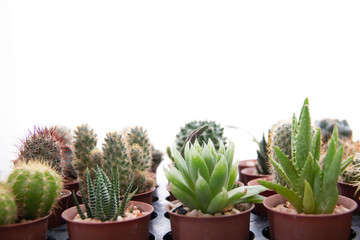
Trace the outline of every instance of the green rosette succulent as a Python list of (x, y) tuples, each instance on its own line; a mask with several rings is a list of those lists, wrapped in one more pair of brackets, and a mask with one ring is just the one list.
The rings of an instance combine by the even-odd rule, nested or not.
[(186, 206), (191, 209), (196, 209), (200, 210), (204, 213), (213, 214), (221, 211), (225, 208), (238, 203), (252, 202), (261, 203), (264, 198), (257, 194), (267, 189), (261, 186), (243, 187), (234, 188), (235, 181), (237, 176), (237, 163), (233, 164), (234, 148), (234, 144), (230, 141), (226, 150), (224, 145), (220, 140), (218, 152), (210, 138), (207, 144), (205, 142), (202, 147), (196, 140), (194, 144), (186, 143), (184, 151), (184, 158), (181, 154), (174, 146), (172, 150), (172, 157), (174, 158), (175, 166), (170, 166), (169, 170), (165, 169), (166, 178), (171, 182), (170, 189), (172, 194)]

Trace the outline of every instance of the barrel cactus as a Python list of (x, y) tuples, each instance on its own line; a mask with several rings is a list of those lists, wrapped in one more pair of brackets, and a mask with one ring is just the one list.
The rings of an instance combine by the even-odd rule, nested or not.
[(35, 159), (31, 159), (27, 163), (23, 162), (16, 166), (13, 171), (9, 176), (7, 182), (15, 196), (18, 210), (18, 217), (28, 220), (31, 220), (46, 216), (48, 214), (59, 197), (62, 186), (61, 178), (57, 172), (50, 166)]
[(0, 183), (0, 225), (4, 225), (11, 224), (15, 223), (15, 222), (17, 218), (17, 211), (15, 197), (11, 190), (4, 183)]

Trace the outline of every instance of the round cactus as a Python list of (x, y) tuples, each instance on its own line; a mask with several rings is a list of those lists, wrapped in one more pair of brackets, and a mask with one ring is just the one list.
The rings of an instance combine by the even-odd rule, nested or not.
[(10, 189), (4, 184), (0, 184), (0, 225), (4, 225), (11, 224), (15, 223), (17, 216), (17, 211), (15, 197)]
[(354, 156), (354, 157), (351, 164), (347, 167), (341, 175), (341, 179), (343, 182), (350, 183), (354, 183), (359, 181), (360, 179), (360, 153), (356, 153)]
[(208, 125), (208, 129), (206, 129), (204, 133), (199, 136), (197, 140), (201, 144), (204, 142), (208, 142), (208, 139), (211, 139), (215, 146), (216, 150), (218, 150), (220, 145), (219, 140), (223, 142), (225, 144), (226, 140), (227, 139), (223, 137), (223, 133), (224, 129), (218, 123), (217, 125), (215, 121), (191, 121), (193, 122), (186, 123), (184, 127), (182, 127), (180, 131), (176, 136), (175, 144), (178, 151), (180, 151), (184, 144), (189, 134), (193, 131), (206, 124)]
[(29, 220), (31, 220), (42, 217), (47, 215), (59, 197), (62, 184), (59, 174), (47, 164), (42, 163), (38, 160), (31, 160), (27, 163), (22, 163), (16, 166), (13, 172), (9, 176), (7, 181), (15, 196), (18, 209), (18, 213), (19, 217)]

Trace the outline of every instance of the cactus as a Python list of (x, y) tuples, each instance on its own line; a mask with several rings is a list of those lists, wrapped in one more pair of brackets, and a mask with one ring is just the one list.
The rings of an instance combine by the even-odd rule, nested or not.
[(62, 186), (61, 178), (57, 172), (47, 164), (43, 163), (36, 159), (30, 159), (27, 163), (23, 162), (17, 165), (9, 176), (7, 182), (16, 197), (16, 202), (18, 210), (18, 216), (27, 220), (31, 220), (45, 216), (48, 214), (59, 197)]
[(200, 127), (204, 125), (208, 125), (208, 129), (201, 135), (196, 139), (200, 142), (198, 143), (208, 142), (208, 139), (211, 139), (214, 144), (216, 150), (218, 150), (220, 145), (220, 141), (225, 144), (226, 140), (226, 139), (223, 135), (224, 128), (222, 128), (219, 123), (217, 125), (215, 121), (191, 121), (193, 122), (186, 123), (185, 126), (181, 128), (179, 133), (176, 136), (175, 142), (176, 148), (179, 152), (183, 146), (184, 146), (188, 136), (192, 132)]
[(263, 137), (259, 144), (259, 150), (257, 150), (257, 163), (255, 166), (258, 173), (259, 174), (267, 175), (272, 173), (270, 171), (271, 166), (267, 153), (267, 145), (264, 134)]
[(319, 121), (316, 121), (315, 124), (316, 126), (321, 128), (322, 137), (323, 143), (327, 143), (331, 138), (331, 135), (335, 126), (339, 127), (338, 128), (339, 136), (339, 140), (352, 140), (352, 131), (347, 121), (346, 120), (342, 120), (325, 118)]
[[(279, 148), (286, 156), (290, 158), (292, 157), (291, 150), (291, 140), (292, 126), (290, 120), (286, 120), (288, 121), (280, 121), (273, 125), (270, 131), (269, 130), (268, 149), (268, 156), (273, 160), (276, 162), (279, 162), (275, 152), (275, 147)], [(284, 186), (286, 185), (286, 183), (278, 173), (275, 168), (272, 166), (270, 167), (274, 180), (275, 183), (278, 183)]]
[(86, 169), (96, 168), (97, 165), (102, 165), (99, 162), (101, 158), (98, 155), (102, 153), (97, 153), (94, 155), (95, 148), (97, 143), (97, 136), (94, 132), (94, 130), (89, 128), (87, 124), (79, 125), (75, 131), (74, 130), (75, 135), (74, 140), (75, 155), (74, 164), (75, 169), (78, 171), (81, 181), (85, 184), (85, 177)]
[(344, 171), (341, 175), (341, 180), (346, 183), (354, 184), (358, 182), (360, 179), (360, 153), (356, 153), (354, 156), (353, 160), (350, 164)]
[(260, 184), (281, 194), (296, 209), (298, 213), (315, 214), (328, 214), (332, 213), (336, 205), (338, 198), (337, 182), (340, 175), (352, 160), (352, 156), (343, 162), (343, 147), (338, 144), (338, 134), (337, 127), (335, 127), (329, 145), (322, 167), (319, 162), (320, 158), (321, 144), (321, 132), (320, 127), (316, 132), (315, 137), (312, 130), (308, 99), (305, 99), (300, 116), (298, 121), (294, 114), (292, 123), (291, 144), (291, 158), (275, 146), (274, 149), (279, 162), (270, 159), (273, 166), (286, 182), (286, 186), (266, 181), (259, 180)]
[(150, 170), (149, 168), (150, 172), (151, 172), (155, 173), (158, 167), (163, 159), (163, 155), (164, 155), (160, 150), (156, 149), (152, 146), (152, 156), (150, 164)]
[(0, 183), (0, 225), (4, 225), (11, 224), (15, 223), (15, 222), (17, 218), (17, 211), (15, 197), (12, 192), (6, 185), (7, 184)]
[(86, 215), (84, 213), (81, 209), (78, 202), (77, 198), (75, 197), (75, 193), (73, 193), (75, 204), (80, 217), (83, 219), (90, 218), (97, 219), (103, 222), (106, 221), (116, 221), (118, 218), (118, 216), (124, 217), (125, 209), (127, 204), (132, 197), (136, 193), (136, 189), (134, 192), (130, 193), (130, 189), (132, 188), (133, 178), (126, 190), (122, 201), (120, 201), (120, 195), (119, 172), (117, 168), (115, 174), (111, 170), (111, 175), (108, 177), (103, 170), (102, 171), (98, 166), (95, 172), (95, 180), (92, 182), (90, 174), (88, 170), (86, 172), (87, 190), (89, 202), (85, 195), (83, 187), (80, 182), (80, 188), (82, 199), (85, 205)]
[[(131, 146), (133, 146), (137, 144), (142, 150), (142, 155), (139, 163), (143, 169), (144, 170), (150, 166), (151, 156), (151, 144), (149, 143), (149, 139), (147, 133), (148, 132), (141, 127), (135, 127), (129, 129), (126, 134), (125, 140), (128, 146), (127, 145), (128, 150)], [(136, 167), (140, 167), (138, 164)], [(137, 164), (135, 163), (133, 162), (133, 164)]]
[(174, 196), (182, 202), (187, 208), (200, 210), (204, 213), (213, 214), (221, 211), (225, 208), (238, 203), (249, 202), (261, 203), (264, 198), (257, 194), (267, 189), (261, 186), (241, 187), (233, 188), (236, 179), (238, 163), (233, 164), (234, 144), (229, 142), (227, 150), (221, 141), (217, 152), (210, 138), (208, 142), (201, 147), (197, 140), (193, 145), (189, 142), (185, 143), (184, 158), (175, 147), (172, 150), (172, 154), (175, 160), (175, 166), (170, 166), (170, 170), (165, 169), (166, 178), (171, 182), (170, 189)]

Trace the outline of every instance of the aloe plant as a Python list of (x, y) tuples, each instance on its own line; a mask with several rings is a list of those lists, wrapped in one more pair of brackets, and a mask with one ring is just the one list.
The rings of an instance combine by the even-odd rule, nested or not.
[(174, 146), (172, 150), (172, 156), (175, 162), (175, 166), (170, 166), (170, 170), (164, 169), (166, 176), (171, 183), (170, 188), (172, 194), (186, 206), (191, 209), (197, 209), (205, 213), (213, 214), (221, 211), (225, 208), (238, 203), (250, 202), (261, 203), (264, 198), (257, 194), (267, 189), (262, 186), (244, 187), (233, 188), (236, 180), (238, 163), (233, 164), (234, 148), (234, 144), (230, 141), (226, 150), (222, 141), (219, 141), (219, 148), (217, 152), (213, 143), (210, 138), (207, 144), (200, 145), (197, 140), (193, 144), (187, 142), (184, 149), (184, 158), (181, 154)]
[(258, 180), (260, 184), (279, 193), (290, 202), (293, 207), (300, 213), (313, 214), (323, 214), (332, 213), (336, 205), (338, 198), (337, 182), (340, 174), (352, 160), (350, 156), (346, 161), (342, 162), (343, 156), (343, 145), (339, 146), (338, 135), (338, 129), (335, 127), (323, 162), (320, 165), (321, 135), (321, 130), (318, 128), (314, 137), (311, 123), (308, 99), (305, 99), (298, 121), (294, 113), (292, 121), (291, 144), (291, 158), (284, 154), (276, 145), (274, 149), (279, 162), (274, 161), (270, 156), (270, 161), (276, 170), (286, 182), (286, 186), (262, 180)]
[(80, 209), (79, 203), (74, 192), (73, 193), (75, 203), (79, 215), (82, 219), (89, 218), (93, 218), (98, 219), (102, 221), (116, 221), (119, 216), (124, 217), (125, 209), (127, 204), (130, 200), (137, 190), (136, 190), (131, 193), (130, 192), (134, 182), (134, 178), (130, 183), (123, 197), (123, 201), (120, 201), (120, 194), (119, 171), (117, 167), (115, 174), (115, 176), (112, 171), (110, 180), (103, 170), (98, 167), (95, 173), (95, 178), (94, 182), (92, 182), (89, 170), (86, 170), (86, 174), (88, 201), (85, 195), (80, 181), (79, 184), (82, 200), (85, 206), (86, 214)]

